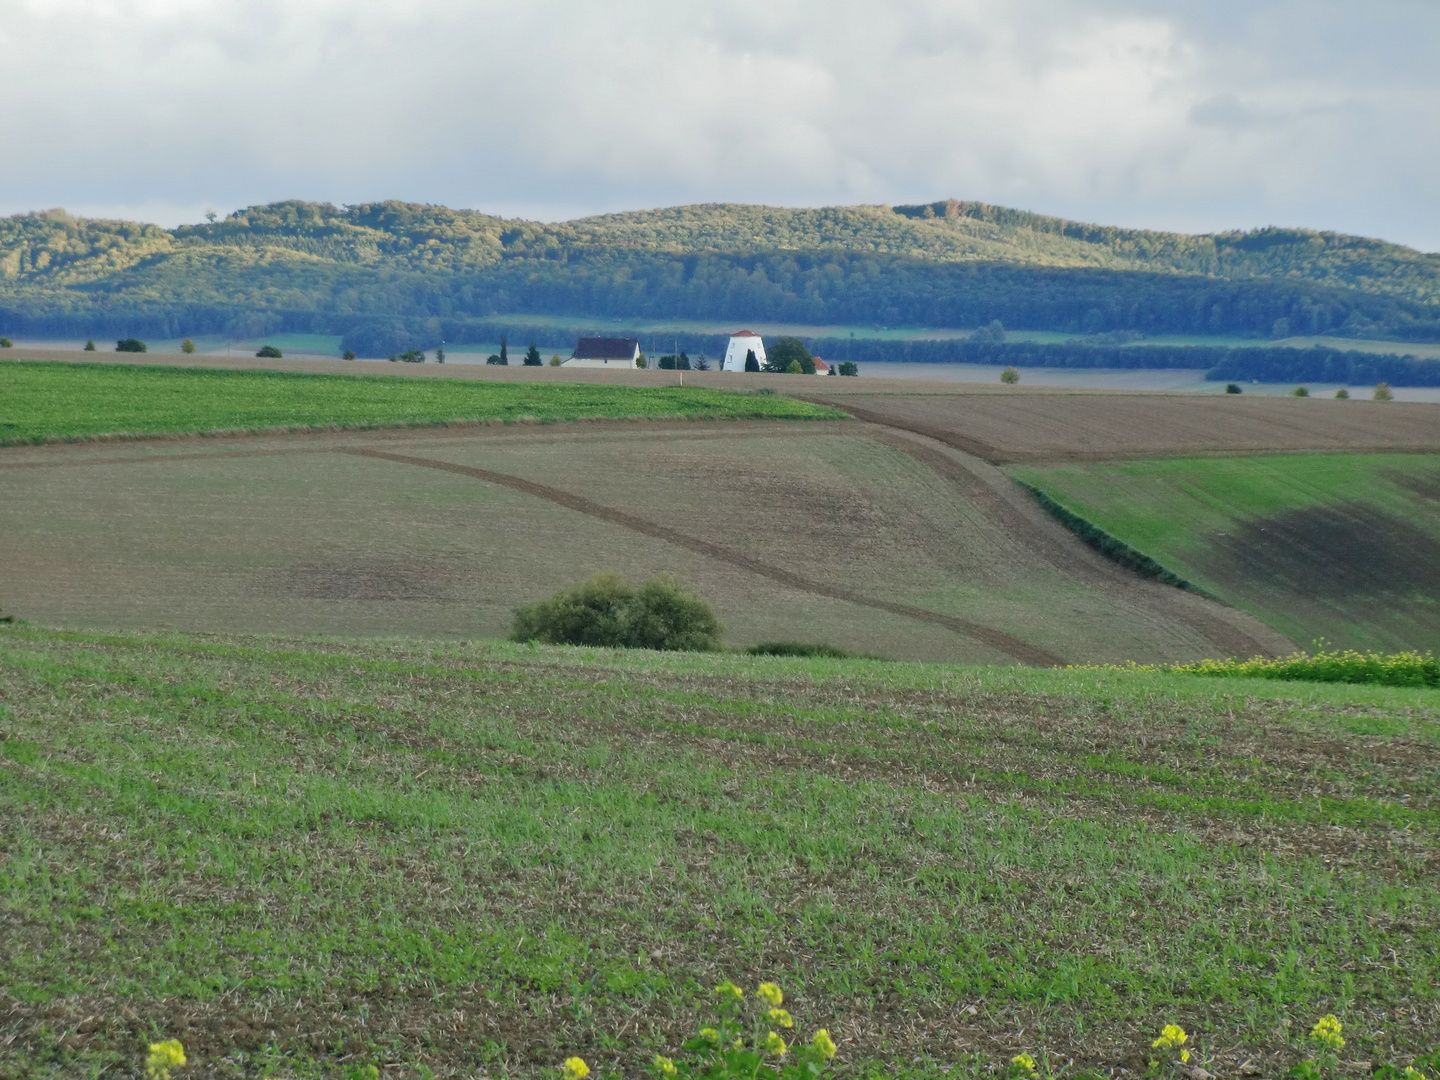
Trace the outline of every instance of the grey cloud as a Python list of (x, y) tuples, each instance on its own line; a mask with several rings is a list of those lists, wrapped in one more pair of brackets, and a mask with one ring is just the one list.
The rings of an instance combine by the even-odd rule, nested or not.
[(1440, 247), (1440, 213), (1417, 178), (1440, 165), (1440, 76), (1431, 60), (1440, 41), (1440, 7), (1390, 0), (1360, 6), (1335, 0), (1211, 0), (892, 0), (610, 0), (308, 0), (0, 0), (0, 42), (9, 70), (0, 92), (0, 212), (47, 206), (129, 210), (172, 221), (286, 196), (347, 201), (392, 197), (555, 218), (618, 208), (725, 199), (793, 204), (900, 201), (959, 195), (1100, 221), (1185, 229), (1300, 224), (1372, 233), (1430, 248)]

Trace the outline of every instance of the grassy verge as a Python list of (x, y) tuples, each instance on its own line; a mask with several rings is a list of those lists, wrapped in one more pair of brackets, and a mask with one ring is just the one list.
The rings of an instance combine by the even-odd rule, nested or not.
[(0, 364), (0, 445), (115, 434), (144, 434), (316, 427), (369, 427), (436, 424), (457, 421), (572, 420), (589, 418), (678, 417), (697, 419), (773, 418), (778, 419), (841, 418), (838, 411), (776, 396), (760, 396), (694, 388), (486, 382), (455, 379), (406, 379), (382, 376), (315, 375), (266, 371), (234, 371), (134, 366), (11, 362)]
[(1440, 1040), (1439, 690), (1202, 679), (1165, 673), (973, 669), (844, 659), (631, 653), (518, 646), (67, 633), (16, 625), (0, 630), (0, 1076), (56, 1076), (132, 1070), (145, 1042), (172, 1036), (212, 1075), (337, 1075), (372, 1061), (390, 1075), (532, 1075), (578, 1053), (604, 1075), (633, 1074), (692, 1031), (720, 978), (783, 983), (799, 1028), (835, 1034), (845, 1075), (971, 1073), (1026, 1050), (1046, 1065), (1141, 1071), (1160, 1023), (1182, 1023), (1211, 1072), (1282, 1075), (1318, 1014), (1340, 1013), (1354, 1055), (1400, 1061)]

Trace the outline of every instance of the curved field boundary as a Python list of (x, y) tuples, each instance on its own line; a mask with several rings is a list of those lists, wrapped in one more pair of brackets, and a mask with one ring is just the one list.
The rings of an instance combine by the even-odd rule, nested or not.
[(1108, 590), (1125, 589), (1133, 599), (1191, 626), (1231, 656), (1281, 656), (1295, 651), (1295, 644), (1257, 619), (1253, 621), (1261, 637), (1236, 622), (1253, 619), (1202, 593), (1187, 594), (1142, 577), (1093, 551), (1054, 519), (1029, 512), (1034, 503), (1028, 493), (1014, 503), (1001, 491), (1023, 491), (1006, 473), (960, 452), (947, 452), (924, 442), (927, 436), (883, 423), (870, 421), (873, 437), (916, 460), (955, 485), (964, 497), (980, 506), (1013, 540), (1064, 573)]
[(341, 449), (343, 453), (454, 473), (507, 487), (657, 539), (697, 551), (741, 569), (806, 592), (939, 625), (983, 643), (1022, 662), (1043, 667), (1063, 665), (1065, 660), (998, 630), (962, 618), (908, 605), (872, 598), (853, 591), (815, 581), (749, 557), (722, 546), (567, 492), (508, 474), (428, 458), (356, 447)]

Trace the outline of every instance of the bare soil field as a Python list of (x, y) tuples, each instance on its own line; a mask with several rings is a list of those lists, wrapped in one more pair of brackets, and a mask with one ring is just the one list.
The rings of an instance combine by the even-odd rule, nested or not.
[(1225, 454), (1235, 455), (1327, 451), (1364, 452), (1440, 452), (1440, 405), (1424, 403), (1132, 393), (1008, 392), (834, 393), (828, 379), (822, 394), (796, 393), (808, 400), (832, 404), (859, 418), (920, 433), (994, 463), (1082, 462)]
[(637, 579), (669, 570), (714, 602), (734, 645), (768, 639), (823, 640), (857, 652), (891, 657), (979, 662), (1161, 661), (1288, 651), (1291, 643), (1250, 616), (1132, 575), (1109, 564), (1051, 521), (1001, 471), (925, 438), (849, 421), (795, 423), (611, 422), (30, 447), (0, 451), (0, 604), (7, 613), (54, 626), (486, 637), (503, 635), (513, 608), (605, 569)]

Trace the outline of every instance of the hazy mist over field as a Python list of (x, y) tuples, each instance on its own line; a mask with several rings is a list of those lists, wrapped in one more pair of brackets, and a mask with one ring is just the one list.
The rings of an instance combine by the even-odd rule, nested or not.
[(1440, 162), (1439, 7), (1414, 0), (1209, 2), (1117, 0), (893, 0), (889, 2), (714, 0), (699, 3), (470, 0), (0, 0), (0, 41), (9, 75), (0, 88), (0, 213), (63, 205), (75, 213), (136, 217), (171, 224), (279, 198), (427, 201), (554, 220), (604, 210), (715, 200), (804, 205), (966, 197), (1101, 222), (1191, 231), (1279, 224), (1330, 228), (1440, 249), (1440, 212), (1422, 181)]

